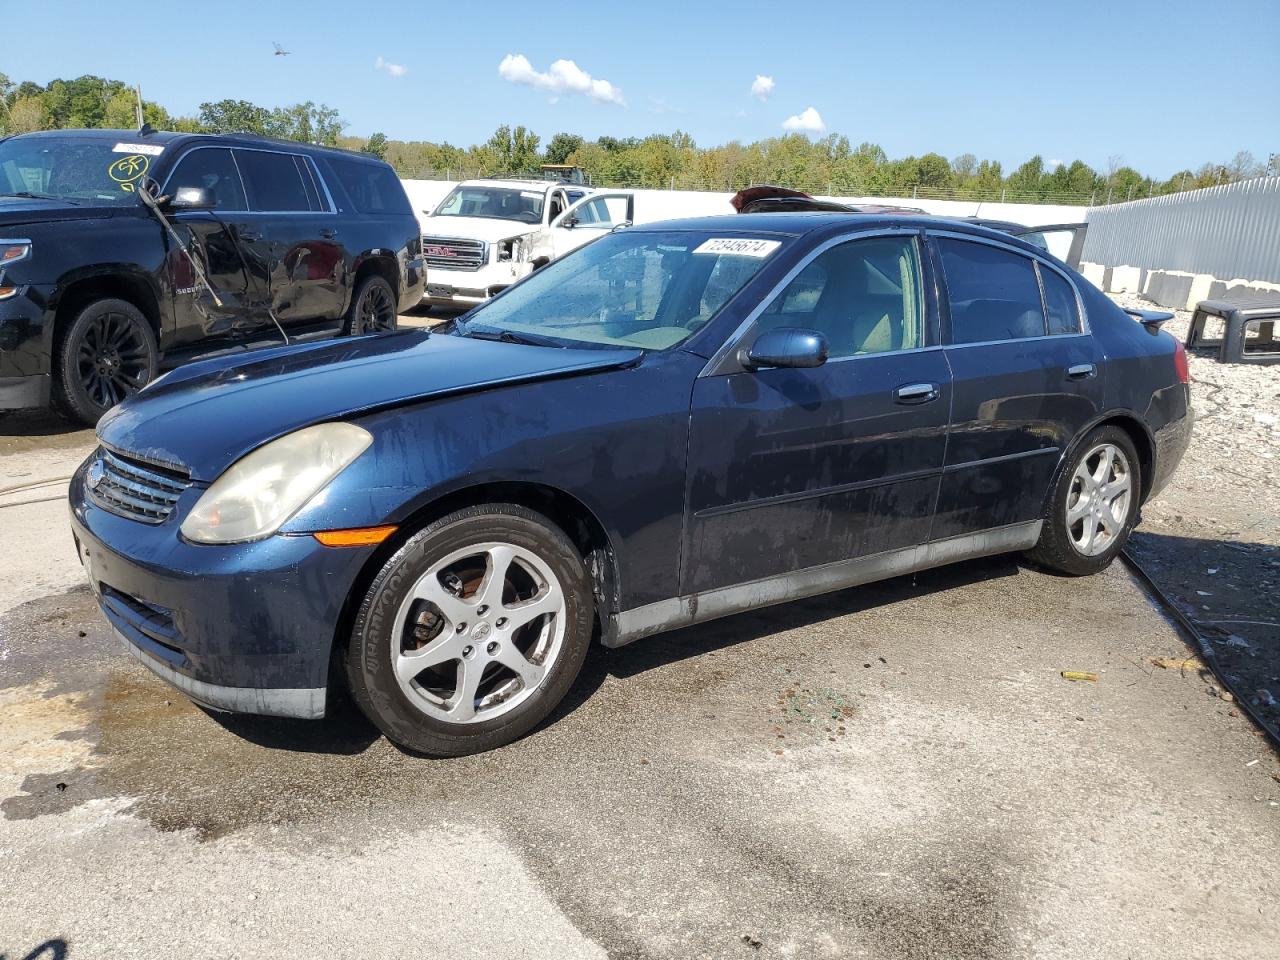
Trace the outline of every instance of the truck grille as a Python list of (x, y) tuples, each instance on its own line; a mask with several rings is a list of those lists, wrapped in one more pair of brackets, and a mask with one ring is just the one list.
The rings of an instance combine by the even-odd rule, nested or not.
[(479, 240), (458, 238), (423, 236), (423, 254), (428, 267), (451, 270), (473, 272), (485, 265), (487, 261), (487, 242)]
[(90, 466), (87, 483), (90, 496), (101, 507), (120, 516), (152, 524), (158, 524), (168, 518), (182, 493), (190, 486), (190, 480), (177, 472), (149, 464), (102, 449), (97, 460)]

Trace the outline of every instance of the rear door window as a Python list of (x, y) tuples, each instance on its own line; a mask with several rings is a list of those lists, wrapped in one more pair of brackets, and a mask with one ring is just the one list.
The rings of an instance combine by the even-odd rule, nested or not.
[(214, 197), (216, 209), (235, 212), (248, 210), (245, 193), (239, 172), (230, 150), (225, 148), (199, 148), (181, 158), (167, 181), (166, 190), (171, 195), (179, 188), (187, 187), (202, 188), (210, 191)]
[(235, 156), (244, 180), (251, 209), (260, 212), (308, 212), (312, 210), (312, 201), (294, 155), (254, 150), (235, 150)]
[(365, 214), (399, 214), (412, 215), (412, 208), (400, 181), (391, 168), (382, 164), (330, 156), (325, 158), (329, 169), (336, 176), (356, 211)]
[(1051, 335), (1080, 333), (1080, 325), (1075, 294), (1069, 283), (1054, 270), (1037, 264), (1043, 286), (1047, 331)]
[(1030, 258), (992, 245), (948, 238), (937, 238), (944, 271), (951, 317), (951, 343), (956, 344), (991, 342), (1042, 336), (1046, 333), (1045, 315), (1034, 263)]

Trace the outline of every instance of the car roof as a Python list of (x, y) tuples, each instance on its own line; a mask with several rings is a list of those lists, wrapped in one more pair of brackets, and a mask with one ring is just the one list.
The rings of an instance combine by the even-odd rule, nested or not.
[(665, 230), (681, 230), (784, 235), (795, 237), (821, 233), (837, 234), (850, 229), (870, 229), (897, 227), (964, 232), (1044, 254), (1043, 250), (1018, 238), (978, 223), (929, 215), (875, 214), (848, 212), (797, 211), (730, 214), (650, 222), (628, 228), (635, 231), (657, 232)]
[(249, 133), (189, 133), (166, 131), (147, 131), (91, 128), (85, 129), (69, 128), (18, 134), (14, 137), (53, 139), (68, 136), (80, 138), (98, 139), (135, 144), (152, 144), (164, 146), (189, 142), (208, 141), (235, 146), (251, 147), (274, 146), (294, 152), (317, 154), (327, 154), (381, 164), (386, 163), (371, 155), (334, 147), (323, 146)]
[(474, 186), (482, 186), (516, 188), (524, 188), (528, 189), (537, 188), (546, 190), (566, 185), (563, 181), (555, 180), (515, 178), (478, 178), (464, 181), (459, 185)]

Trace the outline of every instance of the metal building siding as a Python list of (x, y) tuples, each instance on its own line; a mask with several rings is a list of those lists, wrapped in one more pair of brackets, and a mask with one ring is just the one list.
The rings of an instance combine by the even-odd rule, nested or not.
[(1208, 274), (1223, 280), (1241, 279), (1280, 283), (1280, 177), (1264, 177), (1199, 190), (1089, 209), (1087, 217), (1088, 227), (1082, 260), (1109, 266), (1132, 266), (1146, 269)]

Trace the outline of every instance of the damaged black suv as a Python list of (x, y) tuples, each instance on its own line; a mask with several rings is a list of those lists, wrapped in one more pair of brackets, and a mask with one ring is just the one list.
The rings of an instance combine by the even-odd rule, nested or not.
[(402, 185), (390, 166), (370, 156), (249, 135), (200, 135), (143, 131), (76, 130), (35, 133), (0, 139), (0, 410), (48, 405), (89, 424), (172, 366), (208, 356), (289, 342), (393, 329), (399, 312), (420, 303), (425, 281), (419, 227)]

